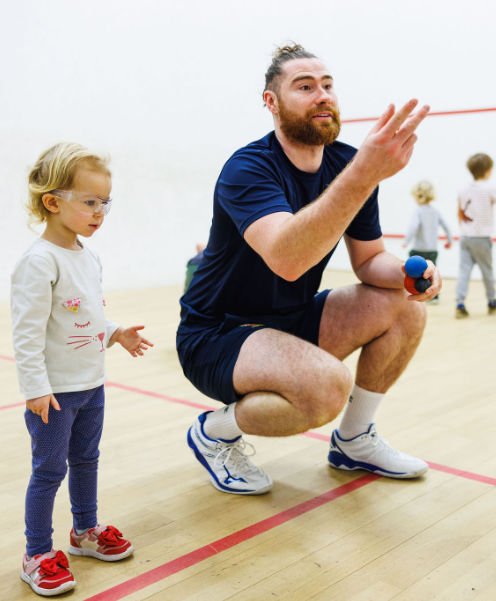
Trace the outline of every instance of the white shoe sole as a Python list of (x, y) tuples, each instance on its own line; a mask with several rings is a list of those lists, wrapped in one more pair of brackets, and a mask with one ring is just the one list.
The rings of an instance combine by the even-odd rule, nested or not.
[(41, 596), (49, 597), (59, 595), (74, 589), (77, 583), (74, 579), (74, 581), (65, 583), (53, 589), (46, 589), (39, 587), (32, 581), (30, 577), (21, 570), (20, 576), (22, 580), (30, 586), (34, 592)]
[(113, 562), (118, 561), (127, 557), (133, 554), (134, 550), (133, 546), (129, 547), (127, 550), (120, 554), (112, 555), (108, 555), (102, 554), (94, 550), (90, 549), (81, 548), (75, 547), (71, 545), (68, 549), (68, 552), (72, 555), (79, 556), (92, 557), (104, 561), (109, 562)]
[(343, 465), (338, 466), (333, 464), (329, 462), (329, 466), (334, 469), (337, 469), (345, 471), (362, 471), (394, 479), (414, 479), (420, 477), (428, 471), (428, 467), (427, 467), (416, 472), (410, 472), (402, 474), (393, 474), (389, 472), (385, 472), (379, 469), (373, 470), (366, 469), (362, 467), (350, 467)]
[(229, 489), (223, 488), (219, 486), (216, 480), (209, 474), (210, 482), (212, 486), (221, 492), (229, 494), (233, 494), (249, 496), (254, 496), (261, 495), (265, 494), (271, 490), (274, 484), (271, 482), (264, 487), (256, 490), (250, 491), (244, 491), (237, 489)]

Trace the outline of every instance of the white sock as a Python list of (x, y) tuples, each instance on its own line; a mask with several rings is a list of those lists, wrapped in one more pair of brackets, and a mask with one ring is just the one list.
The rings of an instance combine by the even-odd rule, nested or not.
[(236, 402), (208, 414), (203, 426), (205, 434), (211, 438), (216, 439), (220, 439), (230, 441), (237, 438), (243, 434), (243, 433), (238, 426), (235, 416), (235, 407)]
[(369, 391), (361, 388), (355, 384), (344, 412), (339, 428), (339, 433), (342, 438), (349, 439), (359, 435), (367, 431), (369, 427), (374, 421), (375, 414), (382, 399), (385, 394)]

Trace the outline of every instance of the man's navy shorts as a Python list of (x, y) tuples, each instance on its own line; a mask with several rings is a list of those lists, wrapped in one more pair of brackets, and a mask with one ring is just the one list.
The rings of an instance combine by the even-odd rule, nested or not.
[(292, 334), (313, 344), (318, 345), (320, 323), (325, 301), (330, 291), (324, 290), (315, 295), (312, 301), (302, 309), (285, 315), (256, 317), (255, 323), (243, 317), (227, 315), (222, 323), (193, 331), (188, 325), (180, 324), (177, 334), (177, 350), (184, 374), (203, 394), (227, 404), (237, 401), (242, 397), (235, 390), (233, 384), (233, 371), (243, 343), (253, 332), (265, 328), (272, 328)]

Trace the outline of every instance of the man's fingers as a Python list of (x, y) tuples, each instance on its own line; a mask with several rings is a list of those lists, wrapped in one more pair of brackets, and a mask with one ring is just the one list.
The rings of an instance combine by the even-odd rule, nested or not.
[(413, 152), (415, 144), (417, 140), (417, 136), (413, 133), (403, 144), (401, 148), (402, 155), (403, 161), (407, 164)]
[(59, 411), (61, 409), (59, 404), (56, 398), (52, 395), (50, 400), (50, 404), (54, 407), (53, 408)]
[(418, 100), (414, 99), (411, 99), (392, 116), (382, 128), (383, 133), (393, 136), (397, 132), (401, 126), (409, 116), (415, 107), (418, 103)]
[(40, 415), (43, 422), (43, 423), (48, 424), (48, 419), (49, 407), (47, 404), (47, 406), (43, 408)]
[(428, 105), (424, 105), (420, 110), (409, 118), (396, 133), (395, 138), (401, 141), (402, 139), (407, 140), (412, 134), (418, 126), (425, 118), (429, 112), (430, 108)]
[(375, 123), (371, 130), (371, 133), (375, 133), (379, 131), (389, 120), (393, 116), (394, 112), (394, 105), (390, 104), (387, 108), (385, 112), (381, 115)]
[(412, 133), (404, 142), (402, 145), (402, 148), (407, 149), (414, 146), (418, 138), (416, 134)]

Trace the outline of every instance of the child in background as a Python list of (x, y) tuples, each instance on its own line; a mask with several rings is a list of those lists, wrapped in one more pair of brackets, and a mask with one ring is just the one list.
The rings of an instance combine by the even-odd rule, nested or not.
[(20, 387), (26, 402), (25, 421), (31, 438), (32, 456), (32, 473), (26, 496), (25, 515), (27, 547), (22, 563), (21, 578), (40, 596), (53, 596), (73, 589), (76, 583), (64, 552), (52, 548), (52, 517), (55, 495), (69, 467), (69, 487), (73, 524), (70, 536), (69, 553), (110, 561), (120, 560), (133, 553), (132, 545), (115, 526), (99, 524), (97, 518), (97, 470), (104, 409), (104, 350), (117, 341), (134, 357), (140, 356), (152, 344), (138, 333), (145, 326), (119, 327), (105, 319), (101, 280), (101, 265), (98, 257), (83, 244), (79, 237), (89, 238), (99, 229), (110, 209), (111, 175), (105, 160), (77, 144), (61, 143), (45, 151), (29, 174), (29, 194), (28, 210), (32, 219), (45, 224), (44, 232), (25, 253), (16, 266), (12, 276), (11, 301), (14, 346)]
[[(447, 237), (447, 241), (444, 246), (447, 250), (452, 244), (452, 235), (449, 227), (445, 220), (436, 208), (430, 205), (435, 198), (434, 186), (429, 181), (421, 181), (413, 187), (411, 192), (418, 205), (408, 228), (404, 244), (405, 248), (412, 244), (412, 248), (409, 253), (409, 256), (418, 255), (436, 264), (438, 255), (438, 234), (440, 226), (443, 229)], [(439, 296), (435, 296), (430, 303), (435, 303), (439, 302)]]
[(197, 269), (203, 260), (204, 252), (206, 245), (202, 243), (197, 243), (195, 247), (196, 253), (193, 257), (189, 259), (186, 265), (186, 273), (184, 287), (184, 293), (188, 289), (190, 284)]
[(489, 184), (488, 180), (492, 174), (493, 160), (487, 154), (479, 153), (470, 157), (467, 162), (467, 166), (473, 177), (473, 181), (458, 194), (458, 214), (461, 235), (460, 244), (460, 257), (459, 270), (456, 293), (456, 307), (455, 318), (461, 319), (469, 316), (465, 303), (472, 269), (476, 263), (481, 270), (487, 298), (488, 314), (496, 314), (496, 304), (492, 257), (493, 206), (496, 202), (496, 187)]

